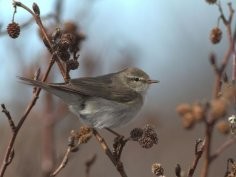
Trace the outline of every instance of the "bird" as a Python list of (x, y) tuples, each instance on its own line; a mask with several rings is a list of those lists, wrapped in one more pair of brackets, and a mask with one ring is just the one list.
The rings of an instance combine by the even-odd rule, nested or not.
[(48, 83), (23, 77), (19, 77), (19, 80), (25, 84), (38, 87), (62, 99), (68, 106), (70, 111), (78, 117), (82, 123), (94, 128), (115, 128), (124, 126), (136, 116), (142, 107), (144, 102), (145, 96), (150, 84), (157, 83), (160, 81), (156, 80), (151, 80), (148, 74), (147, 74), (141, 69), (133, 67), (130, 67), (117, 72), (94, 77), (83, 77), (72, 79), (67, 83)]

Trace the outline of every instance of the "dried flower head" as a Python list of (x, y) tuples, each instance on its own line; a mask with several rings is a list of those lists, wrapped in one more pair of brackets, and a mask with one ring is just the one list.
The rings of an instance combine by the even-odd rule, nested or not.
[(153, 174), (157, 176), (163, 176), (164, 174), (164, 169), (161, 165), (160, 163), (155, 162), (154, 164), (153, 162), (151, 169)]
[(211, 115), (214, 120), (221, 118), (225, 116), (227, 111), (227, 103), (224, 99), (218, 98), (219, 99), (215, 99), (211, 101)]
[(187, 113), (182, 117), (182, 121), (183, 127), (187, 129), (191, 129), (195, 123), (195, 119), (193, 115), (193, 113), (189, 113), (191, 112)]
[(216, 0), (206, 0), (207, 3), (212, 4), (214, 4), (218, 1)]
[(134, 128), (130, 133), (130, 138), (134, 141), (138, 141), (138, 139), (142, 137), (143, 133), (143, 129), (139, 128)]
[(200, 121), (204, 119), (205, 115), (204, 107), (199, 103), (197, 103), (193, 105), (192, 108), (192, 113), (194, 117), (194, 118), (196, 121)]
[(12, 38), (17, 38), (20, 34), (20, 27), (18, 23), (13, 22), (9, 24), (8, 23), (7, 29), (8, 35)]
[(153, 144), (153, 140), (149, 137), (141, 137), (143, 138), (139, 138), (138, 141), (141, 146), (142, 147), (146, 149), (148, 149), (152, 147), (154, 143)]
[(182, 116), (187, 113), (192, 111), (191, 105), (187, 103), (183, 103), (183, 104), (178, 105), (176, 109), (177, 113), (181, 116)]
[(229, 134), (230, 130), (230, 126), (228, 122), (223, 120), (218, 122), (216, 128), (217, 126), (218, 131), (222, 134), (226, 134), (225, 135)]
[(59, 50), (58, 55), (62, 61), (68, 61), (70, 58), (70, 53), (66, 50), (64, 51), (60, 51)]
[(158, 143), (158, 138), (157, 133), (155, 128), (148, 124), (144, 127), (143, 132), (143, 137), (147, 137), (151, 138), (151, 139), (155, 145), (156, 144)]
[(220, 42), (222, 37), (222, 32), (220, 28), (216, 27), (212, 29), (210, 35), (210, 39), (213, 44), (216, 44)]
[(92, 128), (88, 127), (81, 126), (83, 127), (80, 127), (79, 133), (78, 133), (76, 138), (80, 143), (81, 144), (87, 143), (90, 138), (91, 138), (93, 134), (92, 133)]

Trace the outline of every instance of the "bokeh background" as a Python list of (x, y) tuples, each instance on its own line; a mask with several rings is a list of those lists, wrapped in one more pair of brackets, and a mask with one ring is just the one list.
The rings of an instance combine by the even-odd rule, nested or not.
[[(191, 164), (194, 156), (194, 148), (195, 140), (204, 136), (203, 127), (200, 123), (190, 131), (182, 128), (181, 121), (175, 110), (177, 105), (184, 102), (204, 101), (210, 99), (214, 80), (214, 75), (208, 59), (210, 53), (214, 52), (219, 60), (223, 57), (224, 53), (228, 46), (226, 39), (225, 31), (223, 29), (223, 39), (219, 45), (212, 45), (209, 39), (209, 31), (217, 25), (219, 14), (218, 7), (207, 4), (204, 0), (194, 1), (184, 0), (180, 2), (175, 0), (93, 0), (67, 1), (63, 0), (60, 16), (62, 24), (69, 21), (75, 22), (79, 26), (79, 30), (86, 35), (86, 39), (81, 46), (79, 62), (80, 68), (72, 73), (72, 77), (89, 76), (94, 76), (117, 71), (129, 66), (135, 66), (143, 69), (154, 79), (160, 80), (159, 84), (152, 86), (148, 93), (145, 105), (139, 118), (125, 127), (114, 129), (119, 133), (128, 136), (131, 129), (135, 127), (142, 127), (148, 123), (157, 126), (159, 140), (159, 144), (148, 150), (141, 148), (136, 142), (130, 142), (125, 148), (122, 158), (128, 176), (154, 176), (151, 172), (151, 164), (156, 161), (163, 165), (166, 176), (174, 176), (174, 170), (177, 163), (181, 165), (183, 170), (187, 170)], [(7, 170), (6, 176), (41, 176), (60, 162), (67, 144), (67, 139), (71, 129), (79, 129), (80, 123), (65, 107), (61, 101), (45, 93), (41, 93), (39, 101), (26, 121), (15, 144), (15, 157), (12, 164)], [(22, 75), (31, 77), (39, 66), (43, 71), (49, 58), (48, 54), (39, 36), (37, 27), (34, 23), (21, 30), (21, 35), (15, 41), (6, 35), (0, 34), (0, 103), (5, 103), (15, 120), (22, 114), (32, 95), (32, 89), (17, 82), (16, 76)], [(97, 153), (97, 159), (91, 171), (91, 176), (119, 176), (115, 168), (104, 154), (96, 140), (92, 139), (89, 143), (82, 146), (78, 152), (73, 154), (71, 159), (66, 167), (58, 176), (85, 176), (85, 161)], [(224, 176), (227, 158), (236, 158), (235, 144), (222, 154), (211, 166), (209, 176)], [(14, 10), (11, 1), (0, 0), (0, 29), (2, 33), (11, 21)], [(11, 132), (4, 115), (0, 113), (0, 159), (2, 159)], [(42, 16), (55, 12), (56, 1), (38, 1)], [(18, 7), (15, 21), (20, 24), (27, 21), (32, 17), (24, 10)], [(216, 131), (213, 138), (213, 149), (222, 144), (227, 137), (222, 135)], [(50, 76), (50, 80), (60, 82), (62, 79), (55, 64), (53, 72)], [(101, 133), (111, 146), (113, 136), (102, 129)], [(44, 21), (46, 27), (56, 27), (53, 20), (49, 19)], [(21, 1), (31, 8), (33, 0)], [(198, 176), (202, 161), (200, 161), (196, 174)], [(227, 10), (227, 4), (222, 1), (223, 9)], [(229, 74), (231, 71), (231, 64), (227, 69)]]

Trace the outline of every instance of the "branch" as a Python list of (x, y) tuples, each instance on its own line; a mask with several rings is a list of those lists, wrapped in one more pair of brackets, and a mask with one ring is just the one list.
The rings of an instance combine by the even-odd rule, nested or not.
[(122, 163), (119, 159), (117, 162), (117, 159), (113, 156), (112, 152), (109, 148), (105, 141), (98, 132), (94, 129), (93, 128), (93, 133), (96, 139), (97, 139), (105, 153), (111, 161), (116, 168), (118, 172), (119, 172), (122, 177), (127, 177), (127, 175), (125, 171), (124, 172), (124, 168)]
[(36, 14), (30, 9), (22, 3), (17, 1), (14, 1), (13, 5), (16, 6), (20, 7), (24, 9), (30, 13), (33, 17), (35, 21), (40, 29), (41, 32), (43, 36), (44, 43), (46, 43), (49, 48), (49, 51), (53, 54), (53, 58), (55, 58), (57, 64), (63, 77), (65, 81), (67, 81), (71, 78), (70, 77), (66, 72), (64, 68), (60, 58), (56, 52), (54, 52), (53, 47), (53, 45), (42, 23), (42, 21), (39, 15)]
[[(189, 168), (188, 175), (186, 176), (191, 177), (192, 177), (194, 173), (200, 158), (201, 158), (202, 155), (205, 147), (205, 140), (204, 142), (201, 140), (197, 140), (195, 146), (195, 158), (190, 169)], [(200, 144), (201, 146), (199, 149)]]
[[(0, 177), (3, 177), (4, 174), (7, 168), (7, 167), (11, 162), (11, 155), (13, 151), (13, 147), (17, 136), (19, 131), (21, 128), (24, 122), (28, 116), (34, 106), (35, 105), (39, 95), (41, 91), (41, 90), (39, 87), (34, 93), (32, 99), (29, 103), (19, 122), (15, 128), (15, 131), (14, 131), (8, 144), (8, 145), (3, 161), (0, 172)], [(45, 82), (53, 65), (55, 61), (56, 60), (51, 59), (47, 69), (46, 72), (43, 77), (42, 82)]]
[(236, 137), (232, 137), (234, 138), (231, 138), (227, 140), (219, 147), (218, 148), (211, 156), (210, 158), (210, 162), (214, 161), (219, 155), (229, 147), (236, 142)]

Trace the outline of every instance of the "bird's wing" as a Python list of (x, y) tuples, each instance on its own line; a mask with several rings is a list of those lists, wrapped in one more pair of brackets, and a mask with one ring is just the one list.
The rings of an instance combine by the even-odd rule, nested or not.
[(114, 81), (111, 79), (110, 75), (104, 75), (106, 76), (101, 76), (90, 78), (92, 77), (87, 77), (76, 79), (72, 79), (69, 84), (48, 84), (52, 87), (55, 87), (62, 90), (70, 92), (74, 94), (78, 94), (86, 96), (90, 96), (101, 97), (106, 99), (115, 101), (123, 103), (125, 102), (129, 102), (133, 100), (139, 96), (140, 95), (136, 92), (128, 88), (124, 87), (121, 88), (121, 85), (119, 81), (116, 82), (116, 85), (114, 85)]

